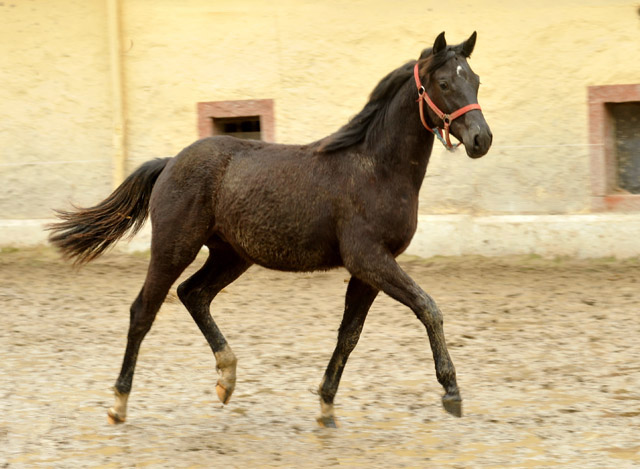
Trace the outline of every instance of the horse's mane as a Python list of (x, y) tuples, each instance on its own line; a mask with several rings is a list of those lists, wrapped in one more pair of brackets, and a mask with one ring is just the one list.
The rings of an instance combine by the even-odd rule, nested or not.
[[(416, 60), (412, 60), (393, 71), (383, 78), (373, 90), (365, 107), (345, 125), (333, 134), (320, 141), (319, 152), (329, 153), (355, 145), (365, 140), (369, 141), (374, 139), (386, 113), (390, 103), (397, 93), (401, 86), (405, 84), (408, 79), (413, 76), (413, 70)], [(461, 52), (461, 46), (449, 46), (436, 54), (432, 54), (432, 47), (423, 50), (418, 60), (429, 59), (427, 67), (427, 73), (431, 73), (440, 67), (457, 53)]]

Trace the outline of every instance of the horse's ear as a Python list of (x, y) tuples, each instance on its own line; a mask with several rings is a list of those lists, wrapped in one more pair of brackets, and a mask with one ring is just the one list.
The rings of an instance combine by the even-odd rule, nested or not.
[(462, 46), (462, 51), (464, 56), (468, 58), (471, 54), (472, 53), (475, 46), (477, 35), (478, 34), (474, 31), (467, 41), (464, 42)]
[(433, 50), (433, 54), (435, 55), (444, 50), (447, 46), (445, 38), (445, 33), (444, 31), (438, 35), (434, 43)]

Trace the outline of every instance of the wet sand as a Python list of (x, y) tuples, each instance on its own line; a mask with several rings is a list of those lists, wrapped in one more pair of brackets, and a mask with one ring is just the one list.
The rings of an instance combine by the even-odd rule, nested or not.
[(213, 314), (239, 359), (237, 388), (228, 406), (222, 406), (215, 395), (215, 363), (209, 347), (172, 290), (142, 346), (125, 424), (111, 427), (105, 418), (125, 347), (129, 306), (143, 282), (147, 261), (144, 255), (110, 254), (78, 271), (61, 262), (51, 250), (0, 251), (0, 467), (340, 467), (640, 467), (640, 260), (546, 260), (535, 258), (470, 258), (402, 259), (402, 266), (436, 299), (445, 316), (445, 331), (464, 400), (464, 417), (459, 420), (445, 413), (440, 404), (441, 388), (436, 380), (426, 333), (411, 311), (382, 295), (374, 303), (359, 344), (346, 367), (335, 406), (342, 427), (336, 430), (318, 428), (315, 419), (319, 413), (316, 390), (334, 347), (348, 275), (342, 270), (316, 274), (289, 274), (253, 268), (214, 299)]

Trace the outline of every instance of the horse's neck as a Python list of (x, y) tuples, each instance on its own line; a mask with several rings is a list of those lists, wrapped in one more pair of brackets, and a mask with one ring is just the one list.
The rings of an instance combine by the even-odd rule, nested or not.
[(372, 145), (376, 158), (380, 165), (393, 166), (393, 170), (400, 178), (404, 178), (411, 182), (415, 189), (419, 190), (424, 179), (429, 159), (433, 148), (434, 136), (424, 128), (420, 120), (418, 104), (416, 102), (417, 90), (414, 97), (412, 92), (416, 88), (412, 81), (401, 88), (390, 105), (385, 117), (383, 137), (378, 145)]

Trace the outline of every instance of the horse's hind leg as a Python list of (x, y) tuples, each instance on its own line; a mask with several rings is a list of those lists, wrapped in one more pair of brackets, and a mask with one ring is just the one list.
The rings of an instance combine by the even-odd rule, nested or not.
[(216, 388), (217, 394), (222, 404), (227, 404), (235, 388), (236, 376), (236, 358), (226, 340), (210, 314), (210, 304), (215, 296), (226, 286), (239, 277), (252, 264), (236, 254), (229, 245), (219, 244), (211, 245), (209, 257), (203, 267), (178, 287), (178, 295), (205, 337), (213, 352), (216, 360), (216, 366), (220, 373)]
[(321, 416), (317, 419), (319, 424), (326, 427), (336, 427), (333, 405), (334, 398), (336, 394), (343, 371), (349, 356), (355, 347), (357, 343), (370, 307), (379, 291), (355, 277), (351, 277), (345, 299), (345, 309), (341, 325), (339, 330), (337, 344), (322, 381), (319, 390), (321, 409)]
[(173, 249), (164, 249), (163, 245), (153, 240), (152, 245), (152, 254), (145, 282), (138, 296), (130, 308), (130, 322), (127, 340), (127, 345), (121, 370), (114, 389), (115, 395), (115, 405), (107, 411), (109, 423), (121, 423), (125, 421), (127, 412), (127, 403), (130, 392), (137, 359), (140, 346), (145, 336), (150, 329), (158, 311), (173, 283), (196, 256), (202, 244), (194, 243), (190, 245), (174, 245)]

